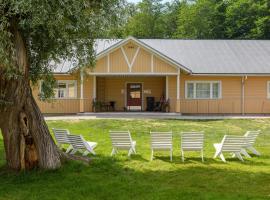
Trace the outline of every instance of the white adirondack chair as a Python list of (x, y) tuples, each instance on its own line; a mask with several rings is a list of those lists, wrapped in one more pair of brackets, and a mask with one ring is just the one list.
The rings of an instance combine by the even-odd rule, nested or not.
[(248, 154), (247, 150), (251, 151), (254, 154), (258, 156), (262, 155), (254, 148), (254, 145), (258, 136), (261, 132), (260, 130), (256, 131), (247, 131), (245, 135), (244, 135), (246, 138), (246, 142), (247, 142), (245, 147), (242, 149), (241, 153), (247, 157), (252, 157)]
[(152, 161), (154, 156), (154, 150), (161, 151), (170, 151), (170, 161), (172, 161), (173, 148), (172, 139), (172, 132), (150, 132), (151, 138), (151, 156), (150, 160)]
[(136, 141), (133, 141), (131, 137), (131, 135), (129, 131), (109, 131), (112, 144), (113, 150), (112, 148), (111, 156), (115, 155), (118, 151), (119, 150), (128, 150), (128, 156), (129, 156), (134, 153), (135, 155), (136, 153)]
[(69, 145), (69, 146), (66, 151), (66, 153), (69, 153), (73, 148), (69, 141), (67, 136), (70, 134), (69, 130), (67, 129), (57, 129), (53, 128), (52, 130), (54, 134), (57, 144), (58, 147), (61, 148), (63, 147), (61, 146), (65, 144)]
[(181, 135), (181, 148), (182, 160), (184, 163), (184, 151), (200, 151), (201, 153), (202, 162), (204, 162), (203, 152), (204, 138), (204, 133), (202, 132), (182, 132)]
[(90, 153), (93, 153), (91, 154), (96, 155), (94, 149), (97, 145), (97, 143), (95, 142), (91, 142), (87, 141), (82, 137), (84, 136), (78, 135), (70, 135), (72, 134), (68, 135), (68, 139), (71, 144), (73, 148), (71, 154), (75, 154), (78, 151), (82, 153), (84, 157)]
[(214, 146), (216, 150), (214, 157), (215, 159), (218, 155), (224, 163), (225, 162), (226, 162), (223, 152), (228, 152), (233, 154), (233, 156), (236, 156), (239, 160), (244, 161), (241, 155), (241, 152), (244, 147), (245, 147), (246, 143), (246, 137), (244, 136), (226, 135), (225, 135), (221, 143), (218, 143), (214, 144)]

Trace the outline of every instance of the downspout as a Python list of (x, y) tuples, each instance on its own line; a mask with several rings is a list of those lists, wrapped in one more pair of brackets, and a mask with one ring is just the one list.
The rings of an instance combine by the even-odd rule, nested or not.
[(245, 81), (247, 80), (247, 76), (242, 76), (242, 81), (241, 82), (242, 86), (242, 90), (241, 105), (241, 109), (242, 115), (245, 115)]

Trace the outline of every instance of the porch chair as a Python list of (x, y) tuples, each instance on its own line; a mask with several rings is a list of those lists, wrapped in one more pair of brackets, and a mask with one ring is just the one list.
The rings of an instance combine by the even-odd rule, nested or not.
[(202, 132), (182, 132), (181, 135), (181, 146), (182, 162), (184, 162), (184, 151), (200, 151), (201, 153), (202, 162), (204, 162), (203, 152), (204, 138), (204, 133)]
[(261, 132), (260, 130), (257, 131), (247, 131), (245, 135), (244, 135), (246, 138), (246, 146), (242, 149), (241, 153), (247, 157), (249, 158), (252, 157), (248, 154), (247, 150), (251, 151), (254, 154), (258, 156), (262, 155), (254, 148), (254, 145), (258, 136)]
[(151, 156), (150, 160), (152, 161), (154, 156), (154, 150), (161, 151), (170, 151), (170, 161), (172, 161), (173, 150), (172, 137), (172, 133), (171, 131), (169, 132), (150, 132), (151, 138)]
[(128, 156), (129, 158), (132, 153), (136, 154), (136, 141), (132, 140), (132, 139), (131, 135), (129, 131), (109, 131), (110, 136), (112, 144), (112, 149), (111, 156), (115, 155), (118, 151), (119, 150), (128, 150)]
[(214, 157), (215, 159), (218, 155), (224, 163), (225, 162), (226, 162), (223, 152), (233, 153), (232, 154), (234, 158), (235, 155), (239, 160), (244, 161), (241, 155), (242, 148), (243, 149), (246, 145), (247, 141), (245, 136), (226, 135), (223, 138), (221, 143), (218, 143), (214, 144), (214, 147), (216, 151)]
[(57, 144), (58, 147), (61, 148), (63, 147), (61, 146), (66, 144), (69, 145), (69, 146), (66, 151), (66, 153), (69, 153), (73, 148), (67, 137), (70, 133), (68, 129), (58, 129), (52, 128), (52, 130), (54, 134)]
[(75, 154), (78, 151), (82, 153), (84, 157), (85, 156), (89, 154), (89, 153), (93, 153), (91, 154), (96, 155), (94, 149), (97, 145), (97, 143), (95, 142), (90, 142), (85, 140), (82, 135), (70, 135), (72, 134), (68, 135), (68, 138), (73, 148), (73, 151), (72, 149), (71, 154)]

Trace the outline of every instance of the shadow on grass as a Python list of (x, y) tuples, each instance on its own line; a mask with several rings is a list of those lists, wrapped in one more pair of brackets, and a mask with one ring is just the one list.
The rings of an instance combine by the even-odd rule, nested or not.
[[(232, 170), (227, 168), (222, 168), (210, 166), (206, 169), (204, 166), (196, 165), (200, 160), (195, 158), (187, 159), (185, 163), (194, 163), (195, 165), (186, 167), (182, 164), (180, 168), (158, 169), (160, 168), (151, 169), (138, 166), (127, 166), (123, 162), (111, 157), (100, 156), (99, 158), (93, 159), (93, 163), (88, 166), (72, 161), (68, 162), (60, 169), (52, 171), (43, 171), (37, 170), (29, 172), (14, 173), (4, 170), (0, 174), (0, 181), (1, 185), (0, 190), (1, 198), (6, 199), (105, 199), (202, 199), (263, 199), (268, 197), (270, 188), (270, 183), (269, 174), (260, 172), (253, 172), (248, 173), (239, 169)], [(156, 159), (161, 159), (170, 162), (168, 157), (156, 157)], [(206, 165), (213, 162), (220, 163), (215, 160), (207, 159)], [(132, 160), (141, 159), (141, 156), (132, 156)], [(157, 165), (154, 159), (149, 165)]]

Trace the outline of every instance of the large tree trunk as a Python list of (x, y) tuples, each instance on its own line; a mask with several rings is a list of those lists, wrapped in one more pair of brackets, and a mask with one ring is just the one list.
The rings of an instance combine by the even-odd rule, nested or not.
[(7, 68), (0, 68), (0, 101), (3, 101), (0, 105), (0, 126), (4, 140), (6, 158), (9, 168), (17, 170), (26, 169), (31, 169), (37, 167), (47, 169), (54, 169), (61, 166), (60, 154), (49, 132), (48, 128), (40, 111), (33, 97), (28, 76), (29, 70), (28, 57), (24, 40), (17, 27), (16, 21), (12, 23), (11, 30), (13, 34), (13, 42), (15, 50), (15, 60), (14, 64), (17, 68), (17, 72), (20, 76), (15, 76), (7, 77)]

